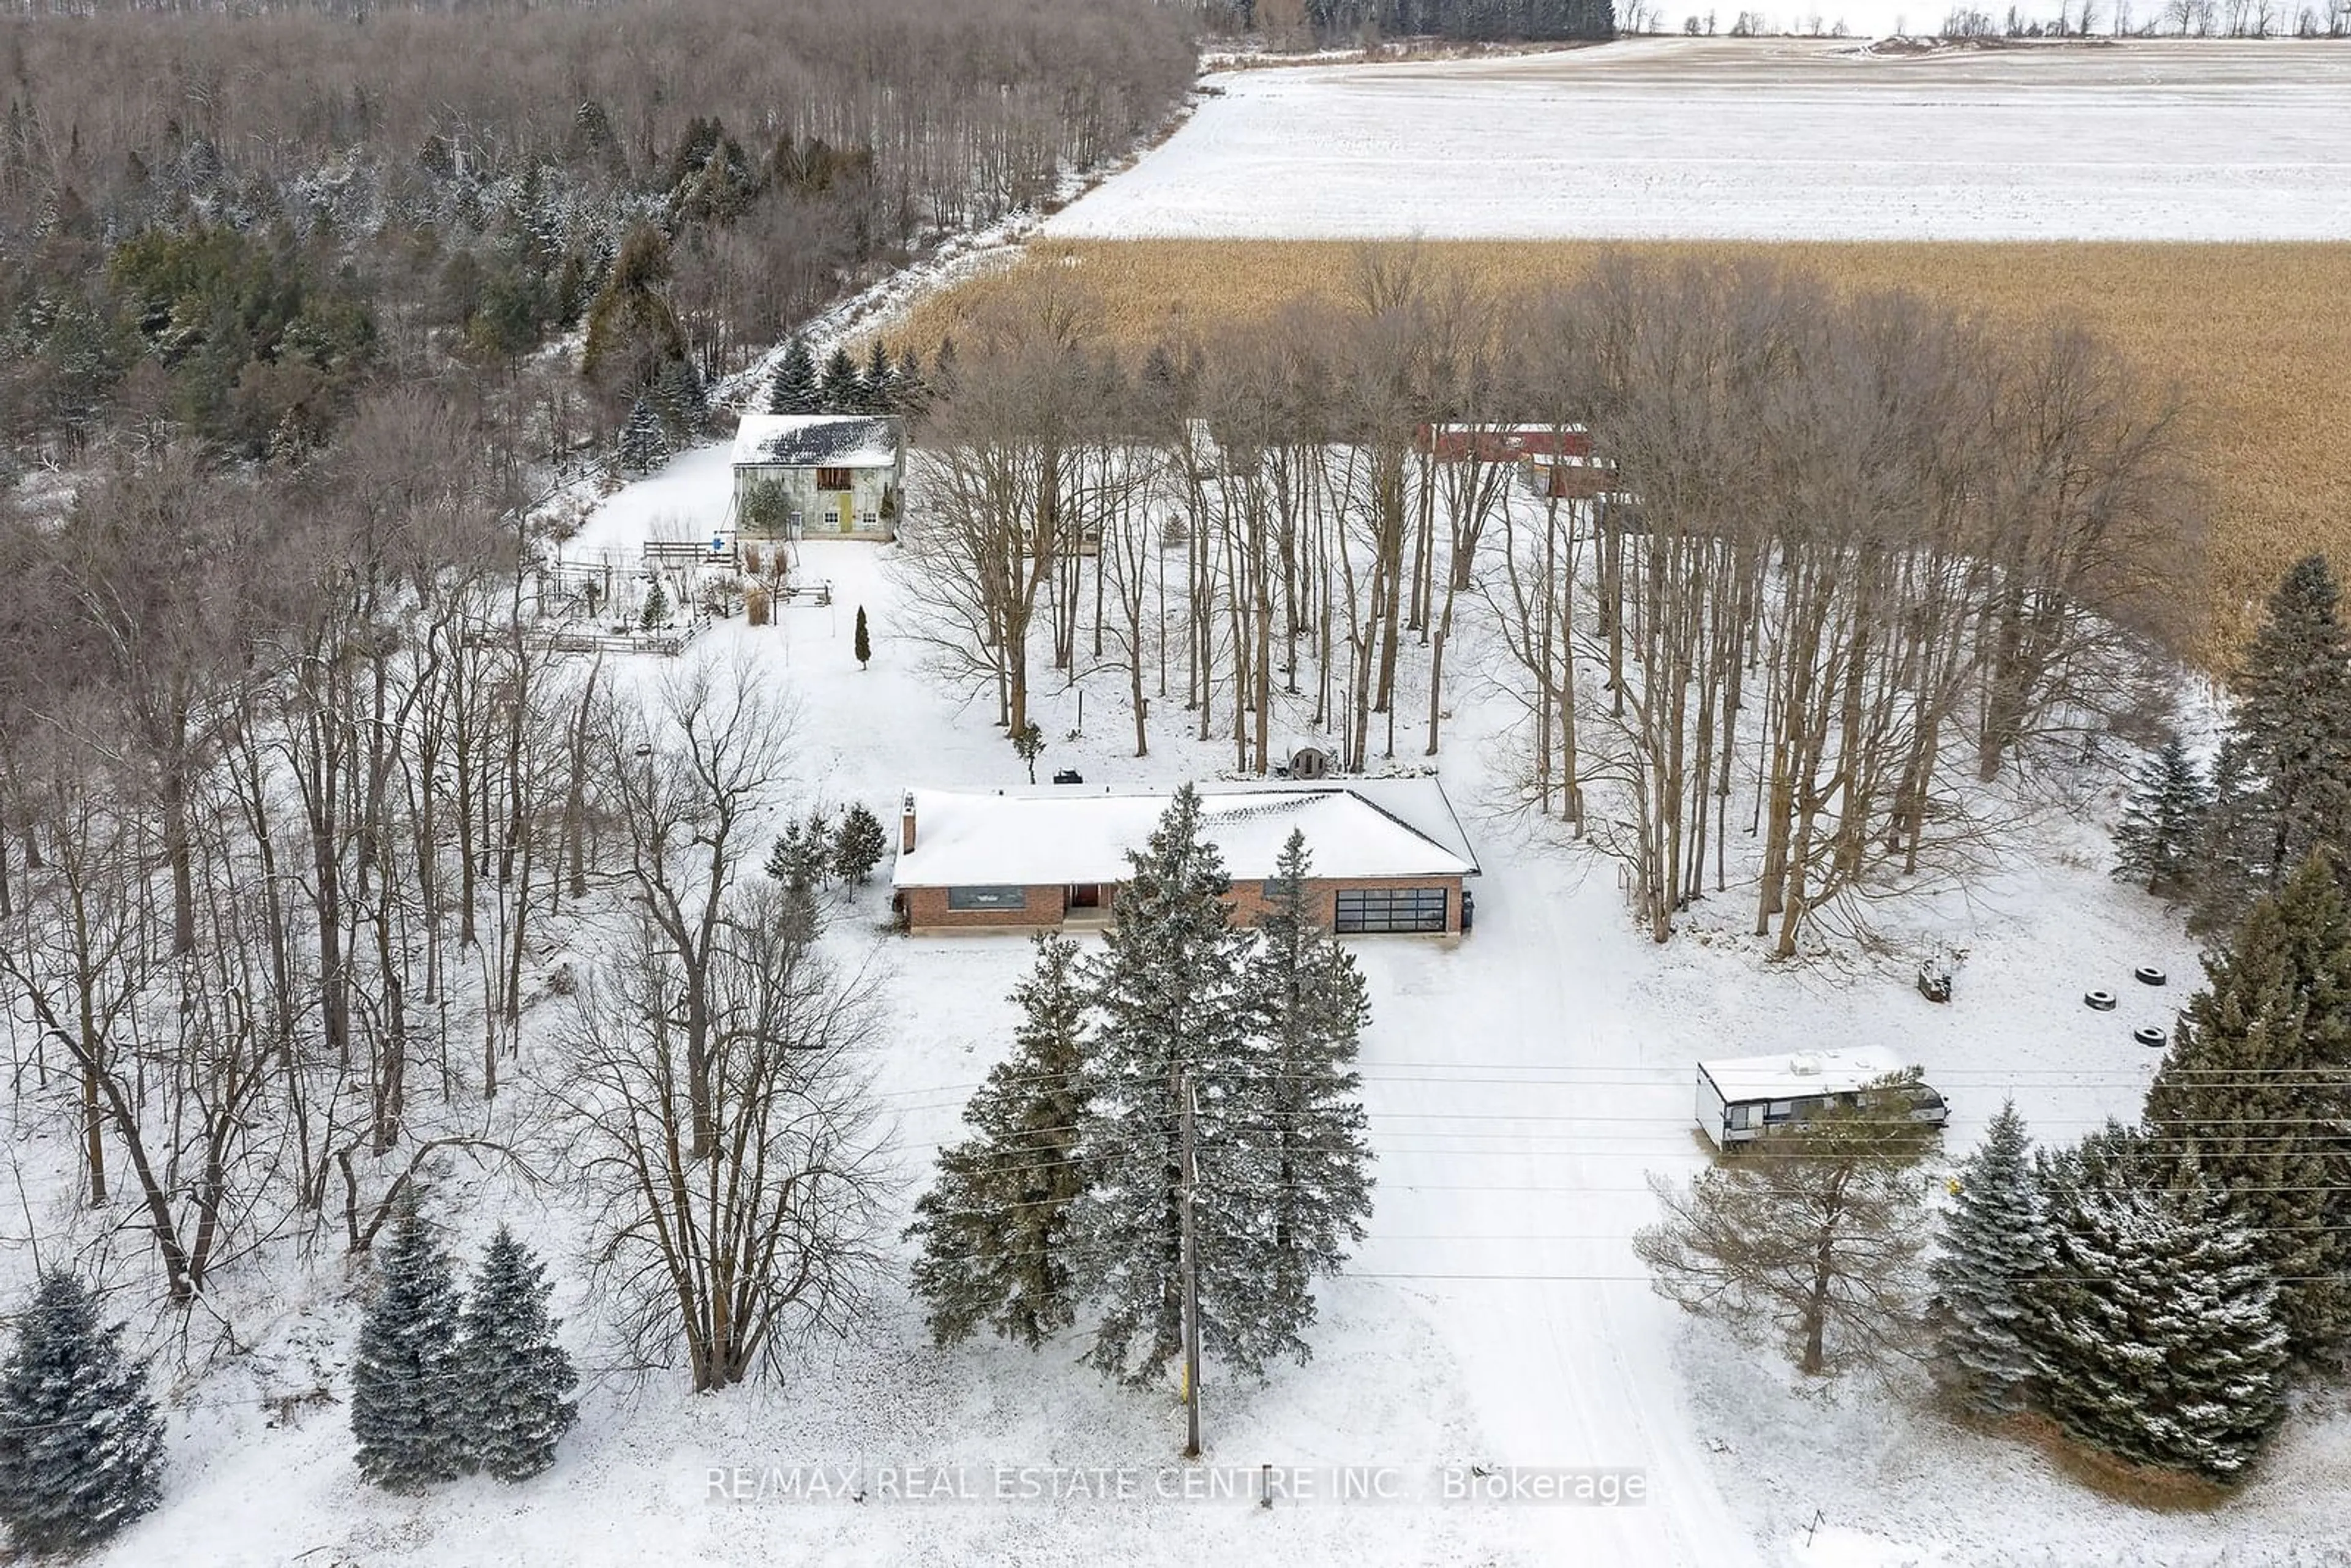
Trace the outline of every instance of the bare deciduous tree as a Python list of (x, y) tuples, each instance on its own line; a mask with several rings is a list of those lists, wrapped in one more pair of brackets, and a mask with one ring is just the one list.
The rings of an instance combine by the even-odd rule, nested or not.
[[(616, 1302), (619, 1330), (649, 1365), (684, 1361), (696, 1393), (737, 1385), (789, 1344), (849, 1322), (884, 1260), (883, 1176), (877, 1123), (858, 1058), (872, 1034), (872, 986), (864, 977), (840, 973), (814, 942), (814, 914), (805, 899), (778, 883), (759, 883), (727, 894), (698, 980), (689, 981), (667, 927), (644, 911), (613, 962), (585, 983), (570, 1030), (563, 1094), (581, 1128), (576, 1154), (596, 1215), (595, 1261)], [(691, 1062), (674, 998), (691, 983), (710, 996), (699, 1064)], [(712, 1142), (697, 1155), (691, 1141), (706, 1125)]]
[(727, 896), (745, 863), (757, 858), (750, 834), (763, 820), (789, 766), (790, 699), (763, 685), (756, 663), (746, 656), (727, 664), (699, 658), (664, 674), (648, 712), (627, 706), (617, 694), (605, 704), (597, 758), (603, 786), (627, 836), (628, 873), (633, 896), (661, 934), (678, 981), (662, 1004), (677, 1033), (681, 1087), (687, 1105), (687, 1154), (697, 1161), (710, 1156), (720, 1136), (714, 1037), (718, 1023)]

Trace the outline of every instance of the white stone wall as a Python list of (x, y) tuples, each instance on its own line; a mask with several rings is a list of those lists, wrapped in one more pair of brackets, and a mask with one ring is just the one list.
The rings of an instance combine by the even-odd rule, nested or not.
[(841, 538), (887, 539), (894, 535), (893, 520), (883, 515), (883, 498), (893, 486), (895, 471), (890, 468), (855, 468), (849, 471), (852, 487), (847, 494), (818, 491), (815, 468), (746, 465), (735, 468), (738, 523), (750, 495), (762, 486), (776, 485), (785, 493), (787, 511), (799, 513), (803, 538)]

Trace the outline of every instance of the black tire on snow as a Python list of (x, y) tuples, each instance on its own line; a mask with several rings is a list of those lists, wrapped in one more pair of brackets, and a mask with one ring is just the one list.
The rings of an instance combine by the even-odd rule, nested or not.
[(2140, 983), (2152, 987), (2162, 987), (2168, 983), (2168, 975), (2161, 968), (2152, 966), (2142, 966), (2134, 970), (2135, 977)]
[(2152, 1049), (2163, 1048), (2169, 1042), (2167, 1031), (2158, 1026), (2140, 1026), (2133, 1030), (2133, 1039), (2139, 1045)]
[(2094, 989), (2085, 993), (2084, 1001), (2086, 1006), (2095, 1010), (2105, 1011), (2114, 1011), (2117, 1005), (2117, 998), (2113, 992), (2102, 989)]

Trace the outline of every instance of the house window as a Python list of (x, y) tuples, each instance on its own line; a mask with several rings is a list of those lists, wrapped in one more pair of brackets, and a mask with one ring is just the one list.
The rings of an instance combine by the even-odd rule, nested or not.
[(821, 492), (849, 492), (852, 487), (851, 475), (852, 471), (845, 467), (820, 467), (817, 471), (817, 489)]
[(1402, 888), (1395, 889), (1348, 889), (1335, 893), (1333, 928), (1340, 933), (1445, 932), (1447, 928), (1448, 890), (1442, 888)]
[(1019, 885), (973, 885), (949, 888), (947, 894), (947, 907), (951, 912), (970, 912), (1013, 909), (1025, 910), (1027, 904), (1027, 888)]

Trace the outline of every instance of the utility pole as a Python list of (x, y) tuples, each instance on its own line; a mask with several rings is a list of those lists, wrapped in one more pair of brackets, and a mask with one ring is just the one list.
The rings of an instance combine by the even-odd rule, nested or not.
[(1197, 1459), (1201, 1451), (1199, 1404), (1200, 1349), (1195, 1197), (1196, 1180), (1195, 1134), (1195, 1092), (1189, 1071), (1178, 1069), (1177, 1081), (1181, 1119), (1180, 1158), (1180, 1269), (1183, 1280), (1185, 1356), (1184, 1385), (1188, 1435), (1182, 1457)]

